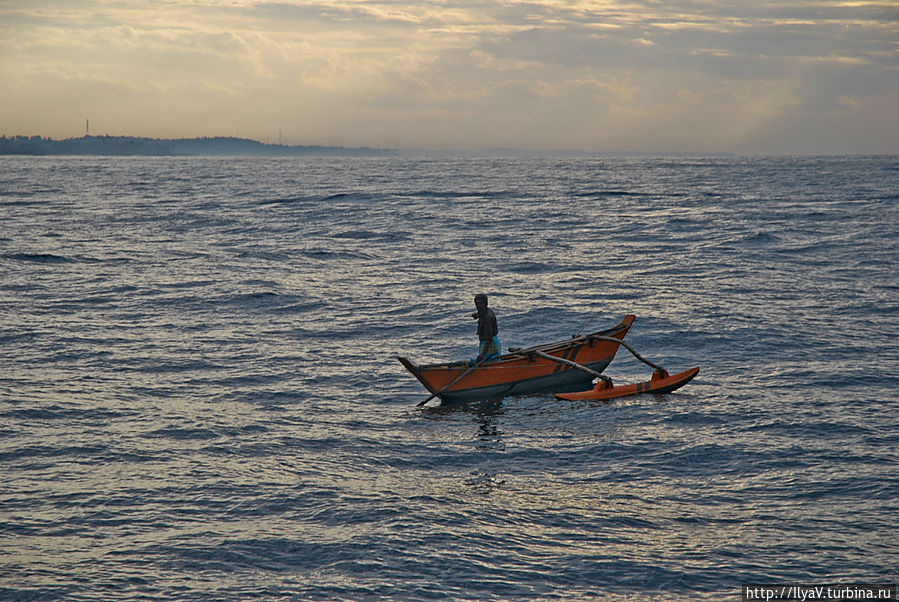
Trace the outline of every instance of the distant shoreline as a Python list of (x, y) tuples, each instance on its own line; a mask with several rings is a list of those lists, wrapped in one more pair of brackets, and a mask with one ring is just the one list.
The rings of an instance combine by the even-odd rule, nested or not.
[(899, 156), (899, 153), (802, 154), (784, 153), (762, 154), (721, 151), (685, 151), (595, 150), (552, 148), (545, 149), (497, 147), (474, 149), (441, 149), (407, 148), (400, 149), (314, 145), (289, 145), (265, 143), (250, 139), (224, 136), (169, 139), (131, 136), (89, 135), (75, 138), (59, 139), (46, 138), (39, 135), (0, 135), (0, 156), (137, 156), (182, 157), (200, 156), (241, 157), (329, 156), (348, 157), (421, 156), (465, 158), (463, 157), (506, 157), (529, 158), (566, 157), (582, 158), (599, 157), (679, 157), (726, 158), (746, 156), (795, 157), (834, 157)]
[(284, 156), (307, 155), (364, 156), (395, 154), (395, 150), (364, 147), (314, 146), (296, 146), (264, 143), (249, 139), (233, 137), (205, 137), (178, 139), (162, 139), (128, 136), (99, 136), (87, 135), (79, 138), (55, 139), (38, 136), (18, 136), (8, 137), (4, 135), (0, 139), (0, 155), (48, 156), (52, 155), (135, 156)]

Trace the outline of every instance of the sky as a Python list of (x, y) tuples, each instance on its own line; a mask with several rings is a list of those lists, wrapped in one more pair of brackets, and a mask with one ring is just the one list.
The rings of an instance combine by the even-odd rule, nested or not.
[(84, 136), (89, 118), (91, 134), (128, 135), (168, 138), (226, 135), (283, 143), (434, 149), (576, 149), (605, 152), (727, 152), (749, 154), (899, 153), (899, 0), (849, 1), (799, 0), (441, 0), (325, 0), (321, 1), (191, 0), (0, 0), (0, 135)]

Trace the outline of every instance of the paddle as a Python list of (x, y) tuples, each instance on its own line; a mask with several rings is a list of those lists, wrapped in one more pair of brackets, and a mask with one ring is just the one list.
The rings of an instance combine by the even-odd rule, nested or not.
[(486, 357), (479, 361), (449, 383), (436, 392), (432, 393), (428, 398), (418, 403), (415, 407), (420, 407), (439, 395), (466, 376), (478, 367), (487, 361)]

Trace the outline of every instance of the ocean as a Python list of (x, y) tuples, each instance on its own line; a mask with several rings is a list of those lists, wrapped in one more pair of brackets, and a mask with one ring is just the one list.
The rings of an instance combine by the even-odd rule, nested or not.
[[(738, 600), (746, 583), (895, 583), (899, 577), (899, 343), (899, 157), (752, 157), (422, 156), (213, 158), (2, 157), (0, 169), (0, 600), (512, 600)], [(395, 359), (403, 354), (419, 364), (477, 356), (473, 295), (488, 293), (504, 347), (527, 347), (613, 326), (630, 312), (638, 316), (626, 339), (644, 356), (674, 372), (701, 365), (698, 379), (674, 393), (596, 402), (560, 401), (549, 395), (417, 408), (428, 392)], [(652, 371), (622, 350), (606, 372), (619, 384), (646, 380)]]

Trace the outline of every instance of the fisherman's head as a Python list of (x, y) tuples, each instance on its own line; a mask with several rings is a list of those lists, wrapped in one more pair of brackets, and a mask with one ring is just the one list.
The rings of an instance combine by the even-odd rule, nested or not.
[(474, 302), (477, 309), (480, 311), (487, 308), (488, 304), (488, 300), (487, 295), (483, 294), (477, 294), (474, 298)]

